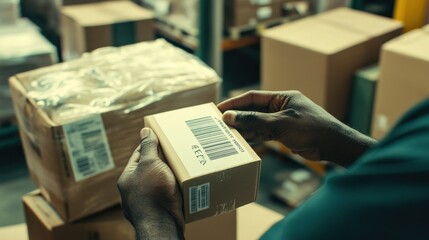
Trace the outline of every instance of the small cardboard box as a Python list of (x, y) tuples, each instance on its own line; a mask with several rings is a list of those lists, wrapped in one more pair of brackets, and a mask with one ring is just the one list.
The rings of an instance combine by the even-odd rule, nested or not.
[(405, 34), (385, 44), (383, 47), (380, 66), (381, 72), (380, 78), (376, 92), (376, 97), (372, 129), (372, 137), (379, 139), (383, 137), (394, 125), (405, 112), (418, 103), (429, 96), (429, 82), (428, 78), (429, 74), (429, 29), (416, 29)]
[(377, 61), (381, 44), (401, 34), (402, 24), (393, 20), (346, 8), (340, 8), (328, 12), (279, 26), (268, 30), (263, 34), (262, 47), (262, 90), (298, 90), (341, 120), (345, 120), (346, 111), (353, 74), (356, 70), (374, 63)]
[(169, 165), (175, 174), (183, 195), (185, 222), (190, 222), (218, 215), (235, 210), (237, 208), (256, 200), (259, 183), (260, 170), (261, 164), (260, 159), (252, 149), (235, 129), (229, 128), (221, 119), (221, 114), (214, 104), (210, 103), (167, 112), (145, 117), (145, 126), (152, 128), (158, 136)]
[(375, 94), (377, 83), (379, 79), (380, 73), (380, 69), (378, 65), (373, 65), (357, 71), (353, 79), (350, 100), (349, 108), (348, 121), (349, 126), (353, 128), (366, 135), (370, 135), (371, 129), (372, 116), (375, 98)]
[[(107, 54), (92, 53), (81, 59), (55, 65), (16, 75), (9, 80), (21, 138), (30, 174), (46, 199), (49, 200), (65, 221), (72, 221), (95, 213), (119, 203), (119, 196), (116, 185), (118, 179), (129, 158), (140, 140), (138, 133), (143, 126), (143, 117), (162, 112), (217, 100), (220, 79), (214, 71), (203, 64), (193, 56), (161, 40), (145, 42), (115, 49), (109, 48)], [(160, 66), (164, 71), (159, 71)]]
[(112, 46), (117, 47), (138, 42), (150, 40), (154, 39), (153, 14), (150, 10), (145, 9), (130, 1), (109, 1), (105, 2), (67, 6), (61, 9), (61, 20), (63, 59), (68, 60), (79, 58), (83, 53), (91, 51), (101, 47)]
[[(29, 240), (94, 240), (135, 240), (135, 232), (132, 226), (125, 218), (122, 210), (120, 206), (113, 207), (102, 212), (72, 223), (66, 223), (49, 203), (41, 195), (37, 190), (24, 196), (23, 201), (28, 232)], [(237, 217), (236, 210), (227, 214), (191, 223), (185, 225), (185, 238), (188, 240), (196, 240), (203, 239), (216, 240), (220, 239), (231, 240), (235, 240), (237, 235)]]

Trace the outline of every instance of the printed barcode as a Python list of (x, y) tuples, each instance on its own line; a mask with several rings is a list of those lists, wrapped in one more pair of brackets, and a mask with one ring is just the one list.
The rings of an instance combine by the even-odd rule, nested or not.
[(190, 207), (189, 205), (190, 211), (189, 209), (190, 214), (192, 214), (209, 208), (210, 202), (210, 183), (206, 183), (201, 185), (197, 186), (190, 187), (189, 189)]
[(187, 126), (188, 126), (208, 156), (210, 160), (214, 160), (238, 154), (238, 152), (228, 138), (217, 124), (215, 120), (212, 117), (209, 116), (186, 121)]
[(197, 212), (197, 187), (195, 186), (190, 188), (190, 212), (191, 214)]

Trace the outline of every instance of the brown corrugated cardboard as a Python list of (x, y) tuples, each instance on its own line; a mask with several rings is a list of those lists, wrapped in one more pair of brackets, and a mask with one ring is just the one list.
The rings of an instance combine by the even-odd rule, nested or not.
[(376, 62), (381, 44), (400, 34), (402, 25), (396, 21), (345, 8), (340, 8), (319, 15), (279, 26), (266, 31), (263, 36), (262, 49), (262, 90), (298, 90), (338, 118), (344, 121), (350, 88), (353, 74), (357, 69)]
[[(89, 55), (85, 58), (24, 73), (11, 78), (10, 83), (22, 141), (28, 166), (33, 179), (44, 195), (66, 221), (72, 221), (92, 214), (119, 203), (119, 197), (116, 186), (116, 182), (135, 147), (140, 140), (138, 134), (143, 125), (143, 116), (217, 100), (219, 78), (214, 72), (201, 64), (188, 54), (164, 42), (156, 41), (152, 43), (142, 43), (117, 49), (121, 53), (135, 53), (137, 61), (143, 61), (140, 57), (149, 60), (151, 55), (156, 54), (159, 62), (165, 69), (169, 69), (169, 74), (175, 75), (175, 66), (167, 67), (168, 57), (179, 67), (181, 79), (170, 78), (173, 75), (165, 75), (156, 76), (157, 68), (151, 70), (141, 65), (137, 67), (138, 71), (134, 72), (123, 66), (116, 71), (109, 67), (109, 63), (102, 63), (103, 66), (92, 66), (102, 59), (104, 55)], [(95, 83), (89, 78), (79, 79), (78, 74), (73, 74), (73, 79), (59, 77), (74, 71), (81, 72), (83, 77), (92, 73), (95, 68), (97, 73), (95, 77), (104, 76), (95, 81), (117, 81), (118, 77), (110, 78), (106, 74), (117, 76), (132, 76), (132, 84), (141, 83), (137, 89), (144, 87), (148, 91), (140, 91), (126, 98), (123, 102), (90, 114), (83, 112), (73, 113), (91, 106), (92, 98), (85, 104), (82, 91), (73, 97), (62, 95), (59, 99), (55, 96), (44, 103), (60, 100), (60, 105), (45, 109), (36, 95), (46, 97), (50, 91), (45, 91), (40, 95), (32, 89), (41, 78), (43, 83), (50, 82), (46, 87), (71, 83), (81, 87), (85, 84)], [(55, 120), (53, 111), (66, 105), (73, 106), (78, 103), (83, 104), (73, 110), (72, 117), (63, 122)], [(133, 65), (136, 61), (128, 55), (120, 61), (127, 65)], [(72, 90), (61, 86), (55, 92), (65, 94)], [(149, 74), (152, 70), (156, 71), (149, 75), (149, 79), (144, 78), (142, 73)], [(114, 87), (117, 92), (125, 86)], [(118, 66), (119, 62), (113, 60), (113, 66)], [(98, 89), (106, 89), (104, 83)], [(157, 64), (153, 63), (149, 66), (152, 68)], [(177, 63), (177, 58), (184, 62)], [(71, 104), (64, 104), (71, 99)], [(96, 125), (98, 129), (90, 129)], [(109, 50), (110, 58), (113, 52)], [(90, 61), (94, 57), (94, 62)]]
[(429, 73), (429, 31), (422, 29), (418, 29), (407, 33), (387, 43), (383, 47), (380, 68), (380, 78), (376, 92), (375, 110), (373, 115), (372, 136), (377, 139), (382, 138), (394, 125), (405, 112), (411, 107), (429, 96), (429, 83), (428, 79)]
[(154, 39), (153, 16), (152, 12), (128, 1), (109, 1), (106, 2), (68, 6), (61, 9), (61, 18), (62, 40), (63, 58), (66, 60), (76, 59), (83, 53), (102, 47), (109, 46), (122, 46), (128, 44)]
[[(76, 222), (70, 223), (64, 222), (55, 210), (41, 195), (39, 191), (35, 191), (24, 196), (23, 201), (27, 225), (29, 240), (94, 240), (134, 240), (135, 236), (134, 229), (124, 217), (122, 209), (118, 206)], [(201, 239), (216, 240), (220, 239), (231, 240), (236, 239), (237, 233), (237, 217), (236, 210), (227, 214), (199, 221), (185, 225), (185, 238), (189, 240), (197, 240)]]
[(237, 131), (228, 127), (221, 119), (221, 113), (213, 103), (186, 108), (145, 117), (145, 126), (152, 128), (158, 136), (161, 145), (170, 166), (175, 174), (183, 195), (185, 221), (190, 222), (232, 211), (239, 207), (249, 203), (255, 201), (259, 183), (260, 167), (260, 159), (253, 150), (245, 141)]

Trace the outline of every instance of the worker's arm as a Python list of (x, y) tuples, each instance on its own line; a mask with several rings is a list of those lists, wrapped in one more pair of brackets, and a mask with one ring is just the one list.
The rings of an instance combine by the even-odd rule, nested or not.
[(157, 136), (151, 129), (146, 128), (141, 131), (141, 145), (135, 150), (118, 182), (118, 187), (121, 193), (122, 205), (125, 215), (135, 228), (137, 239), (183, 239), (183, 231), (184, 219), (182, 209), (182, 198), (175, 177), (170, 169), (167, 165), (164, 157), (160, 149)]
[(345, 125), (299, 92), (295, 91), (272, 92), (264, 91), (251, 91), (240, 96), (224, 101), (217, 106), (224, 113), (223, 118), (227, 124), (239, 130), (242, 135), (249, 141), (255, 142), (271, 140), (276, 140), (281, 142), (295, 153), (299, 154), (305, 158), (311, 160), (325, 160), (335, 162), (344, 166), (351, 165), (363, 152), (377, 144), (375, 140)]

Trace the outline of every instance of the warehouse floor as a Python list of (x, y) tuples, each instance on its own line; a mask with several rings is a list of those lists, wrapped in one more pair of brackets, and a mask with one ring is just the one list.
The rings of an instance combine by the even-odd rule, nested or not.
[[(5, 226), (24, 222), (25, 220), (21, 200), (21, 196), (31, 191), (36, 188), (29, 176), (24, 157), (21, 148), (17, 147), (5, 150), (0, 150), (0, 195), (2, 199), (0, 202), (0, 226)], [(259, 80), (259, 47), (255, 46), (236, 51), (232, 51), (224, 53), (224, 78), (222, 96), (226, 98), (230, 90), (256, 84)], [(287, 161), (284, 157), (269, 151), (263, 151), (262, 158), (263, 158), (261, 180), (257, 202), (283, 214), (288, 212), (286, 205), (272, 197), (271, 191), (280, 184), (275, 179), (275, 174), (287, 169), (295, 169), (302, 166), (292, 161)]]

